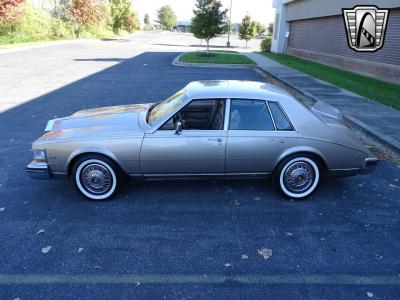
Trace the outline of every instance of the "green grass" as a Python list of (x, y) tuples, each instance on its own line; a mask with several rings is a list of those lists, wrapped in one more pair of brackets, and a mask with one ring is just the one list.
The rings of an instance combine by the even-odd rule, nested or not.
[(369, 77), (338, 69), (325, 65), (298, 58), (293, 56), (273, 53), (269, 52), (259, 52), (259, 53), (280, 63), (302, 72), (338, 86), (363, 96), (399, 110), (400, 110), (400, 85), (386, 82)]
[(210, 50), (210, 52), (215, 52), (230, 53), (240, 53), (238, 51), (228, 50), (216, 50), (212, 49), (214, 50)]
[(205, 52), (188, 52), (184, 54), (180, 57), (180, 62), (195, 63), (202, 63), (225, 64), (255, 64), (253, 61), (245, 56), (235, 53), (230, 53), (215, 51), (210, 51), (212, 55), (208, 57)]

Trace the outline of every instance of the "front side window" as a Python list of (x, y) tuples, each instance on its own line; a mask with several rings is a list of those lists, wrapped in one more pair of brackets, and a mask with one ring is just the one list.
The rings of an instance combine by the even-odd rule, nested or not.
[(185, 90), (181, 90), (169, 98), (162, 102), (156, 105), (149, 113), (148, 118), (147, 120), (149, 125), (151, 126), (161, 120), (166, 116), (169, 114), (182, 104), (186, 99), (185, 94)]
[(223, 130), (224, 124), (225, 100), (219, 99), (217, 100), (194, 100), (189, 104), (183, 108), (162, 126), (161, 130), (171, 130), (175, 128), (175, 124), (178, 120), (181, 122), (184, 130)]
[(270, 107), (271, 112), (274, 119), (276, 128), (277, 130), (286, 131), (291, 131), (294, 129), (293, 128), (286, 116), (278, 104), (279, 103), (273, 102), (268, 102)]
[(274, 130), (274, 126), (272, 120), (269, 110), (265, 101), (259, 100), (241, 100), (237, 99), (231, 101), (230, 117), (229, 130), (262, 130), (267, 131)]

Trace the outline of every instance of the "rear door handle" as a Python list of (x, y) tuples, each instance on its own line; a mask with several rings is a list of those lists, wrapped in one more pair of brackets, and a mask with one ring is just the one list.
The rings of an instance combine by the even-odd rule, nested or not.
[(208, 138), (209, 141), (213, 141), (222, 142), (222, 138)]

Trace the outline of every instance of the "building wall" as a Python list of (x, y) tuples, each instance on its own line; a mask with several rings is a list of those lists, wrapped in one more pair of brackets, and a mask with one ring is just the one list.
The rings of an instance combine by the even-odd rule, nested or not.
[(310, 19), (290, 21), (290, 34), (288, 43), (288, 47), (301, 50), (305, 50), (323, 53), (343, 56), (351, 58), (361, 59), (400, 66), (400, 9), (390, 11), (389, 15), (384, 45), (379, 51), (373, 52), (357, 52), (349, 48), (347, 38), (345, 27), (342, 15)]
[(373, 5), (377, 6), (381, 8), (400, 8), (400, 0), (331, 0), (287, 0), (283, 2), (287, 8), (287, 12), (286, 21), (291, 21), (295, 20), (306, 19), (329, 16), (338, 15), (342, 14), (342, 8), (352, 8), (357, 5)]
[[(375, 52), (356, 52), (348, 46), (346, 31), (341, 11), (333, 15), (329, 15), (344, 7), (352, 7), (352, 5), (343, 5), (342, 0), (330, 1), (328, 6), (324, 0), (294, 0), (286, 3), (286, 20), (291, 19), (291, 21), (286, 21), (289, 25), (290, 34), (285, 51), (286, 53), (343, 69), (395, 83), (400, 84), (400, 7), (400, 0), (396, 0), (397, 4), (397, 8), (391, 8), (390, 10), (385, 38), (384, 45), (381, 49)], [(395, 4), (390, 0), (386, 1), (374, 1), (374, 4), (381, 8), (390, 8), (389, 4)], [(327, 15), (323, 17), (308, 18), (315, 15)], [(326, 4), (323, 14), (321, 4)], [(319, 3), (312, 9), (309, 5)], [(296, 17), (293, 9), (296, 8)]]

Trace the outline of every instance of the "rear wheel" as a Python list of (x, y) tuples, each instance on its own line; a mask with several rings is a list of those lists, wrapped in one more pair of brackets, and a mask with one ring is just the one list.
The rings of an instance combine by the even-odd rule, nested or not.
[(275, 183), (279, 190), (286, 198), (299, 199), (307, 198), (317, 189), (320, 179), (320, 170), (318, 160), (312, 156), (308, 155), (293, 155), (283, 160), (279, 165), (275, 173), (274, 178)]
[(107, 200), (113, 197), (116, 193), (120, 184), (120, 180), (121, 178), (118, 166), (110, 159), (107, 158), (100, 155), (90, 155), (80, 158), (74, 165), (72, 175), (75, 186), (82, 195), (92, 200)]

